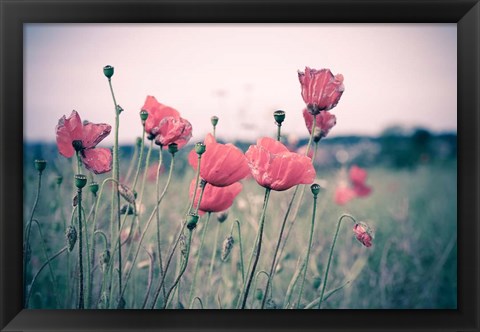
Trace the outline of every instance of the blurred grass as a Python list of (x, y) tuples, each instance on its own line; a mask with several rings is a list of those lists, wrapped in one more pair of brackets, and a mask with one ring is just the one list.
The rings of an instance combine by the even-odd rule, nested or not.
[[(343, 173), (336, 169), (317, 171), (317, 180), (323, 187), (319, 200), (313, 245), (302, 302), (302, 308), (319, 297), (321, 281), (338, 218), (344, 213), (352, 214), (358, 221), (364, 221), (375, 228), (375, 239), (371, 248), (364, 248), (354, 237), (350, 220), (343, 221), (335, 250), (326, 291), (332, 290), (350, 281), (345, 287), (329, 297), (322, 307), (332, 309), (396, 309), (457, 308), (457, 272), (456, 229), (457, 204), (456, 161), (423, 164), (415, 168), (399, 170), (382, 167), (368, 168), (369, 175), (367, 183), (373, 187), (373, 193), (369, 197), (356, 199), (345, 206), (338, 206), (333, 203), (334, 190)], [(253, 244), (263, 201), (264, 190), (251, 179), (243, 180), (244, 188), (235, 201), (225, 222), (220, 224), (213, 213), (202, 252), (197, 255), (206, 215), (201, 218), (193, 236), (190, 261), (172, 305), (176, 307), (179, 301), (186, 308), (196, 259), (201, 259), (194, 296), (200, 297), (205, 308), (234, 308), (242, 283), (238, 235), (235, 228), (233, 235), (235, 242), (232, 252), (224, 263), (220, 259), (222, 243), (229, 234), (235, 218), (241, 222), (243, 253), (246, 266)], [(35, 217), (41, 224), (49, 257), (65, 246), (64, 221), (69, 225), (72, 208), (73, 188), (73, 168), (70, 160), (60, 157), (50, 160), (44, 175), (41, 197)], [(282, 306), (287, 289), (298, 263), (305, 253), (312, 210), (312, 196), (307, 185), (304, 198), (274, 279), (270, 305)], [(39, 277), (33, 291), (30, 306), (36, 308), (71, 308), (75, 302), (75, 269), (77, 248), (70, 255), (71, 273), (67, 276), (67, 255), (62, 256), (52, 262), (58, 285), (60, 303), (56, 303), (51, 291), (52, 285), (46, 268)], [(162, 256), (164, 260), (180, 224), (188, 199), (188, 188), (194, 176), (193, 171), (185, 165), (185, 153), (178, 156), (183, 162), (161, 207)], [(267, 211), (263, 247), (257, 271), (269, 271), (275, 245), (283, 218), (293, 190), (273, 192)], [(125, 296), (128, 308), (137, 308), (142, 304), (148, 279), (148, 255), (141, 250)], [(29, 215), (35, 193), (36, 175), (32, 165), (26, 163), (24, 177), (24, 217)], [(110, 228), (110, 186), (106, 187), (99, 211), (97, 226), (108, 233)], [(32, 250), (31, 271), (36, 272), (45, 261), (38, 233), (33, 229), (31, 243)], [(154, 181), (147, 183), (144, 199), (145, 211), (140, 216), (142, 230), (155, 200)], [(101, 281), (98, 256), (104, 250), (97, 240), (93, 297), (95, 304), (99, 296)], [(154, 222), (143, 243), (146, 248), (156, 248)], [(252, 288), (248, 307), (258, 308), (261, 303), (260, 292)], [(172, 284), (177, 266), (177, 254), (172, 262), (167, 281), (167, 288)], [(211, 280), (207, 278), (212, 250), (218, 250)], [(255, 288), (264, 289), (266, 278), (260, 274)], [(87, 215), (92, 204), (92, 195), (88, 192), (85, 197)], [(65, 177), (59, 188), (54, 181), (59, 173)], [(157, 288), (158, 272), (155, 267), (152, 289)], [(214, 248), (215, 231), (219, 227), (219, 244)], [(165, 172), (160, 180), (162, 189), (167, 176)], [(100, 183), (105, 176), (95, 176), (95, 180)], [(128, 165), (124, 164), (121, 172), (126, 172)], [(296, 300), (297, 288), (292, 298)], [(132, 224), (129, 217), (126, 225)], [(168, 169), (168, 159), (164, 165)]]

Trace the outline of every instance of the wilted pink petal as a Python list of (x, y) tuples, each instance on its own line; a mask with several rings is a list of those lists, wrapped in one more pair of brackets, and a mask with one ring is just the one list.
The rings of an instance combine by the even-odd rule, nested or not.
[(357, 240), (367, 247), (371, 247), (373, 238), (371, 234), (371, 231), (366, 224), (363, 223), (359, 223), (354, 225), (353, 231)]
[(83, 126), (80, 117), (76, 111), (73, 111), (68, 119), (64, 116), (59, 120), (57, 125), (55, 129), (56, 133), (57, 146), (59, 150), (60, 154), (67, 158), (72, 157), (75, 153), (72, 143), (75, 140), (82, 140), (83, 132)]
[(96, 148), (92, 149), (86, 149), (82, 151), (82, 160), (86, 168), (96, 174), (100, 174), (108, 172), (112, 169), (112, 154), (110, 149), (106, 148)]

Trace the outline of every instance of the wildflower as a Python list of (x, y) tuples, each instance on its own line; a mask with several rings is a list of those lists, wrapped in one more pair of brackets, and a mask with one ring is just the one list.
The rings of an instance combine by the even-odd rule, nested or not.
[(251, 145), (245, 155), (246, 155), (251, 172), (257, 183), (264, 187), (278, 191), (286, 190), (298, 184), (308, 184), (312, 183), (315, 177), (315, 171), (310, 158), (290, 151), (281, 143), (271, 138), (265, 137), (257, 140), (257, 145)]
[(344, 205), (356, 197), (356, 193), (353, 189), (346, 185), (342, 185), (337, 188), (335, 192), (334, 199), (335, 203), (339, 205)]
[[(199, 210), (202, 215), (205, 212), (218, 212), (223, 211), (227, 209), (232, 205), (235, 198), (242, 190), (242, 185), (240, 182), (236, 182), (228, 186), (222, 187), (214, 186), (208, 183), (205, 186), (204, 191), (200, 205)], [(190, 198), (192, 198), (194, 193), (196, 180), (195, 182), (195, 178), (191, 183), (190, 188)], [(201, 190), (200, 188), (197, 188), (197, 192), (194, 204), (195, 208), (197, 205)]]
[(373, 233), (372, 229), (368, 227), (368, 225), (362, 222), (361, 222), (354, 225), (353, 230), (354, 234), (358, 241), (362, 243), (364, 246), (368, 247), (372, 246), (373, 234)]
[(317, 70), (306, 67), (304, 72), (298, 72), (298, 75), (302, 90), (301, 94), (309, 112), (313, 115), (318, 114), (322, 111), (326, 111), (334, 108), (337, 104), (344, 91), (343, 79), (343, 75), (339, 74), (334, 76), (329, 69), (325, 69)]
[(163, 147), (169, 147), (167, 146), (173, 143), (176, 143), (178, 149), (182, 148), (189, 141), (192, 136), (192, 126), (189, 121), (180, 117), (178, 118), (170, 117), (166, 117), (161, 120), (158, 125), (158, 133), (155, 139), (155, 143)]
[(112, 154), (110, 149), (106, 148), (96, 148), (96, 145), (106, 137), (111, 132), (111, 126), (103, 123), (99, 124), (95, 124), (88, 122), (84, 125), (76, 111), (73, 111), (68, 119), (64, 115), (59, 121), (56, 127), (56, 136), (57, 146), (60, 154), (67, 158), (72, 157), (78, 151), (82, 160), (86, 168), (96, 174), (106, 173), (110, 171), (112, 167)]
[[(333, 127), (336, 125), (336, 116), (327, 111), (319, 113), (316, 117), (315, 131), (313, 138), (315, 142), (318, 142), (321, 138), (325, 138)], [(303, 111), (303, 115), (307, 129), (311, 135), (313, 124), (313, 120), (314, 116), (307, 111), (306, 107)]]
[(349, 175), (350, 181), (352, 185), (356, 195), (360, 197), (364, 197), (368, 196), (371, 192), (372, 191), (371, 187), (370, 187), (365, 184), (367, 177), (367, 171), (355, 165), (354, 165), (350, 168)]
[(150, 140), (155, 139), (156, 143), (166, 148), (170, 143), (177, 143), (179, 148), (183, 147), (189, 140), (192, 134), (192, 128), (191, 123), (181, 117), (179, 112), (173, 108), (162, 104), (157, 101), (155, 97), (151, 96), (147, 96), (146, 100), (141, 110), (148, 112), (148, 116), (145, 122), (145, 130)]
[[(244, 178), (250, 173), (246, 158), (242, 151), (233, 145), (217, 143), (213, 135), (207, 134), (205, 140), (206, 152), (201, 156), (200, 177), (213, 186), (222, 187), (228, 186)], [(194, 149), (191, 151), (188, 157), (190, 165), (196, 170), (198, 157)]]

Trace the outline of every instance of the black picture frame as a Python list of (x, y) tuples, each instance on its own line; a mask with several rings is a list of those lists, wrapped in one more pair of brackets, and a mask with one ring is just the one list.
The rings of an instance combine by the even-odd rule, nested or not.
[[(295, 331), (311, 330), (320, 331), (410, 331), (479, 331), (479, 215), (478, 211), (479, 189), (480, 39), (480, 0), (418, 0), (364, 1), (360, 0), (298, 1), (227, 1), (223, 0), (117, 1), (72, 1), (40, 0), (34, 1), (0, 0), (1, 20), (1, 95), (0, 202), (0, 328), (4, 331), (59, 331), (124, 330), (192, 331), (199, 330), (266, 331), (270, 330)], [(156, 22), (177, 23), (300, 23), (457, 23), (458, 41), (458, 268), (458, 310), (324, 310), (320, 311), (248, 310), (186, 310), (147, 311), (135, 310), (22, 310), (22, 217), (23, 189), (22, 185), (23, 101), (23, 23), (151, 23)]]

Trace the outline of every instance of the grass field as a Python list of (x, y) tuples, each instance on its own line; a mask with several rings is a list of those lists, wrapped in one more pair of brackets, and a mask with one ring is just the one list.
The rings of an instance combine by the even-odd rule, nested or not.
[[(318, 170), (315, 182), (323, 186), (319, 196), (312, 247), (302, 298), (298, 302), (299, 282), (291, 288), (292, 279), (301, 266), (308, 244), (313, 199), (309, 186), (300, 186), (291, 214), (286, 229), (292, 228), (275, 273), (266, 307), (272, 308), (315, 307), (319, 297), (330, 248), (339, 217), (348, 212), (358, 221), (365, 221), (376, 230), (372, 248), (366, 248), (356, 240), (352, 231), (353, 223), (345, 218), (342, 223), (332, 258), (323, 309), (394, 309), (457, 308), (457, 240), (456, 227), (457, 205), (456, 160), (426, 163), (413, 168), (395, 169), (380, 166), (368, 168), (368, 184), (374, 189), (370, 196), (353, 200), (343, 207), (333, 202), (334, 191), (343, 174), (341, 167)], [(229, 211), (227, 220), (220, 224), (215, 213), (211, 215), (202, 251), (198, 251), (208, 214), (203, 215), (193, 233), (189, 262), (184, 274), (170, 299), (168, 308), (235, 308), (242, 286), (242, 255), (245, 269), (252, 250), (262, 208), (264, 190), (251, 178), (243, 181), (243, 191), (238, 195)], [(72, 221), (72, 200), (76, 190), (73, 184), (74, 167), (72, 161), (59, 156), (49, 161), (43, 174), (41, 192), (34, 216), (41, 228), (43, 241), (34, 223), (30, 238), (31, 255), (27, 277), (29, 281), (36, 276), (28, 304), (30, 308), (75, 308), (78, 295), (78, 270), (77, 247), (71, 252), (63, 251), (48, 264), (44, 263), (66, 246), (65, 229)], [(134, 253), (139, 245), (135, 231), (122, 247), (123, 275), (125, 308), (141, 308), (150, 286), (149, 304), (160, 280), (155, 220), (148, 229), (136, 260), (132, 263)], [(160, 226), (163, 266), (183, 220), (188, 201), (188, 189), (195, 172), (185, 163), (185, 155), (179, 153), (174, 178), (160, 207)], [(266, 214), (263, 245), (247, 308), (260, 308), (265, 286), (281, 224), (293, 193), (293, 188), (283, 192), (272, 192)], [(84, 257), (84, 265), (93, 260), (89, 290), (88, 308), (101, 307), (103, 272), (100, 258), (106, 246), (98, 235), (94, 255)], [(38, 177), (30, 153), (26, 151), (24, 175), (24, 223), (28, 223), (35, 197)], [(111, 185), (107, 184), (98, 205), (96, 228), (104, 232), (110, 245), (110, 212)], [(142, 200), (138, 220), (142, 232), (155, 203), (155, 181), (147, 180), (143, 197), (140, 193), (136, 201)], [(165, 285), (170, 288), (179, 269), (179, 255), (177, 250), (167, 274)], [(83, 207), (88, 218), (95, 199), (86, 186), (83, 197)], [(231, 233), (234, 241), (231, 252), (225, 261), (221, 260), (223, 242)], [(112, 299), (118, 299), (118, 278), (112, 278)], [(164, 187), (168, 171), (168, 160), (160, 179), (160, 189)], [(191, 289), (197, 259), (199, 263), (195, 289)], [(91, 247), (92, 222), (92, 217), (86, 221)], [(121, 176), (126, 174), (129, 164), (121, 164)], [(296, 203), (303, 190), (303, 198), (296, 214)], [(134, 267), (126, 285), (125, 271)], [(93, 179), (100, 184), (108, 176), (102, 175)], [(133, 218), (128, 216), (124, 228), (131, 227)], [(238, 235), (235, 219), (241, 227), (241, 240)], [(63, 176), (63, 182), (59, 185), (56, 178)], [(159, 157), (155, 150), (152, 159)]]

